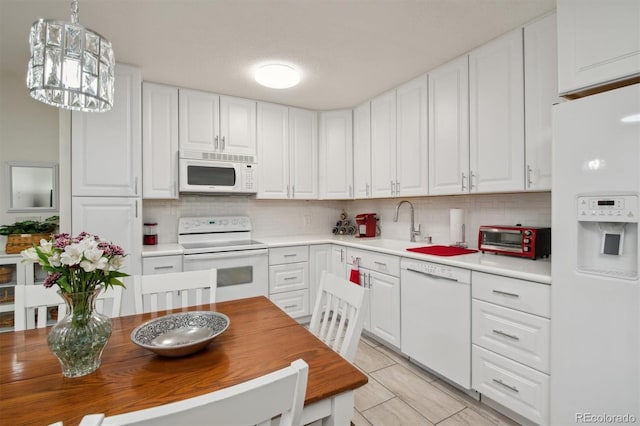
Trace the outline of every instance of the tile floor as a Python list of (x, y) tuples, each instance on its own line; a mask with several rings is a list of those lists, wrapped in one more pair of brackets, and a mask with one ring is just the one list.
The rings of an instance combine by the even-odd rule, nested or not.
[(405, 359), (400, 355), (364, 335), (360, 341), (355, 361), (356, 366), (368, 375), (369, 383), (355, 391), (355, 412), (351, 422), (356, 426), (439, 425), (447, 426), (462, 425), (484, 426), (489, 425), (517, 425), (517, 423), (472, 398)]

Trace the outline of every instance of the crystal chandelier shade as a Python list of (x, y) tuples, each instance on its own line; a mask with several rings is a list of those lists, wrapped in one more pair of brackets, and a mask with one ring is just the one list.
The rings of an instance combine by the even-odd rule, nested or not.
[(28, 66), (27, 85), (33, 98), (50, 105), (62, 108), (87, 112), (105, 112), (112, 109), (114, 94), (114, 77), (115, 61), (111, 43), (101, 35), (79, 24), (77, 1), (72, 1), (72, 22), (40, 19), (32, 25), (29, 37), (31, 55)]

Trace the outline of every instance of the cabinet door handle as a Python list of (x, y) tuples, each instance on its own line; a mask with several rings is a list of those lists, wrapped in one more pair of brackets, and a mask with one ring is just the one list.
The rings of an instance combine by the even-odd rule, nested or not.
[(476, 176), (473, 172), (474, 171), (471, 171), (469, 177), (469, 191), (473, 190), (474, 187), (473, 180)]
[(217, 150), (218, 150), (219, 144), (219, 136), (215, 136), (214, 143), (214, 149)]
[(341, 249), (341, 263), (345, 262), (344, 261), (344, 251), (345, 250)]
[(461, 191), (465, 193), (466, 187), (465, 183), (466, 177), (463, 171), (461, 174)]
[(395, 195), (399, 196), (400, 194), (400, 182), (398, 181), (396, 181), (396, 185), (395, 186), (396, 190), (396, 194)]
[(291, 185), (287, 184), (287, 198), (290, 198), (290, 186)]
[(291, 198), (295, 198), (295, 185), (292, 185), (292, 193)]
[(503, 382), (502, 380), (498, 379), (492, 379), (495, 383), (499, 384), (504, 387), (514, 392), (519, 393), (519, 390), (514, 386), (509, 385)]
[(367, 183), (366, 186), (366, 197), (369, 197), (369, 183)]
[(166, 265), (168, 266), (156, 266), (155, 265), (154, 270), (163, 270), (172, 269), (175, 267), (171, 265)]
[(507, 292), (499, 290), (492, 290), (492, 292), (499, 295), (508, 296), (516, 298), (519, 298), (519, 295), (514, 293)]
[(390, 181), (391, 190), (391, 194), (392, 196), (395, 195), (395, 183), (394, 181)]
[(519, 337), (517, 336), (506, 333), (500, 330), (495, 330), (494, 328), (493, 333), (494, 333), (507, 338), (511, 339), (515, 341), (519, 341)]
[(224, 151), (225, 149), (225, 136), (222, 136), (221, 145), (221, 151)]
[(527, 186), (530, 190), (532, 186), (532, 182), (531, 178), (532, 174), (532, 169), (530, 165), (528, 163), (527, 166)]
[(348, 192), (349, 197), (353, 197), (353, 189), (352, 185), (349, 185)]
[(138, 200), (136, 200), (135, 203), (135, 218), (138, 218)]

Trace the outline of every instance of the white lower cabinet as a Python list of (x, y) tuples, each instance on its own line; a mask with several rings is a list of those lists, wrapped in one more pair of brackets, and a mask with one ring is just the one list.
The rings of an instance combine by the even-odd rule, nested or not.
[(347, 252), (347, 259), (352, 268), (357, 262), (360, 273), (360, 284), (370, 289), (369, 312), (365, 317), (364, 330), (396, 348), (400, 348), (400, 341), (401, 337), (400, 328), (400, 259), (396, 256), (349, 248)]
[(526, 419), (538, 424), (548, 424), (549, 414), (550, 334), (550, 298), (549, 285), (473, 271), (472, 276), (472, 388), (494, 401)]
[(309, 280), (309, 246), (296, 246), (275, 248), (269, 249), (269, 298), (282, 309), (294, 318), (310, 315)]
[(182, 272), (182, 255), (169, 255), (165, 256), (147, 257), (142, 259), (142, 274), (147, 275), (162, 274), (169, 273)]

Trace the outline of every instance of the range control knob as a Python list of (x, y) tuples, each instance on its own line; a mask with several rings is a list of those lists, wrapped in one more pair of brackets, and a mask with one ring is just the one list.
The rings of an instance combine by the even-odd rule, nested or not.
[(529, 236), (533, 233), (532, 232), (531, 230), (526, 230), (522, 232), (525, 234), (523, 235)]
[(523, 243), (527, 244), (530, 243), (530, 239), (528, 238), (524, 238), (523, 241)]
[(530, 247), (528, 246), (524, 246), (523, 249), (524, 252), (528, 252), (530, 251)]

